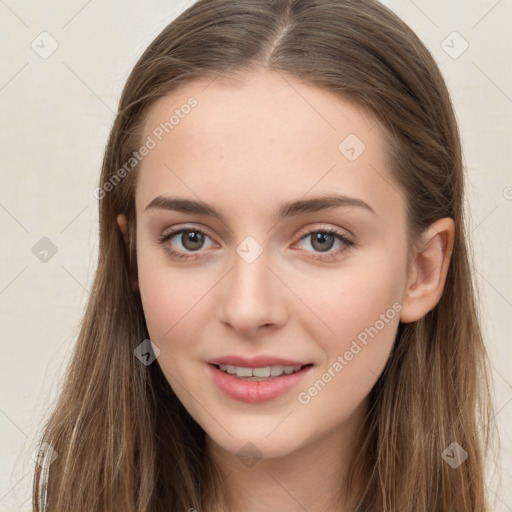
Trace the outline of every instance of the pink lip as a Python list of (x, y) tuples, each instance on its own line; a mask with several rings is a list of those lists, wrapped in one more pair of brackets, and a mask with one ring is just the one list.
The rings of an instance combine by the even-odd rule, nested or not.
[(232, 355), (219, 358), (212, 359), (206, 362), (210, 364), (214, 364), (219, 365), (219, 364), (237, 366), (252, 368), (261, 368), (269, 366), (304, 366), (311, 363), (309, 362), (303, 362), (284, 359), (270, 356), (265, 356), (245, 357)]
[[(281, 376), (267, 380), (257, 381), (250, 381), (237, 378), (219, 369), (213, 363), (206, 364), (213, 380), (219, 389), (228, 396), (236, 400), (252, 403), (257, 403), (271, 400), (287, 392), (300, 382), (313, 367), (313, 365), (308, 366), (295, 373), (288, 375), (284, 374)], [(236, 364), (235, 366), (257, 367), (281, 365), (281, 363), (277, 364), (267, 364), (259, 366), (253, 365), (249, 365), (245, 362), (244, 364)], [(300, 364), (286, 364), (283, 366), (299, 366)], [(221, 364), (232, 364), (230, 363), (218, 363)]]

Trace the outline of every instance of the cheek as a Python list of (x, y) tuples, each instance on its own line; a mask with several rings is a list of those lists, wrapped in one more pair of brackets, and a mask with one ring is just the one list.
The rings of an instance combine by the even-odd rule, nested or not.
[(179, 319), (178, 313), (176, 305), (184, 303), (179, 301), (186, 297), (180, 296), (178, 282), (169, 287), (168, 272), (156, 265), (147, 264), (143, 257), (139, 259), (138, 276), (139, 286), (144, 313), (148, 329), (152, 340), (158, 344), (158, 343)]
[[(164, 367), (175, 368), (183, 361), (196, 357), (196, 348), (199, 348), (199, 336), (196, 336), (202, 323), (198, 321), (199, 316), (206, 314), (204, 309), (208, 304), (208, 295), (214, 286), (216, 281), (207, 269), (178, 269), (169, 265), (167, 261), (160, 262), (158, 257), (153, 254), (146, 254), (142, 248), (138, 260), (138, 277), (141, 299), (150, 339), (155, 343), (160, 350), (159, 362)], [(179, 358), (173, 357), (177, 352), (183, 355)]]
[[(303, 279), (301, 289), (297, 290), (299, 296), (304, 297), (304, 301), (310, 310), (317, 318), (317, 322), (308, 321), (309, 325), (315, 329), (316, 339), (322, 333), (321, 339), (327, 336), (332, 342), (335, 347), (355, 337), (361, 332), (375, 324), (388, 311), (387, 318), (395, 319), (397, 305), (393, 309), (393, 304), (398, 303), (402, 298), (401, 291), (403, 287), (404, 277), (402, 267), (395, 258), (387, 258), (383, 257), (375, 258), (372, 265), (367, 265), (362, 262), (345, 267), (337, 273), (317, 274), (315, 279)], [(309, 320), (313, 315), (307, 315)], [(379, 321), (378, 326), (382, 327)]]
[[(303, 329), (308, 331), (309, 337), (315, 340), (323, 354), (319, 370), (301, 389), (307, 394), (305, 401), (322, 391), (322, 396), (318, 402), (334, 405), (339, 404), (339, 393), (345, 394), (350, 390), (350, 397), (346, 396), (345, 401), (353, 400), (353, 407), (371, 390), (387, 361), (394, 342), (402, 308), (400, 301), (404, 276), (402, 266), (397, 262), (398, 256), (392, 258), (381, 255), (372, 266), (359, 265), (344, 269), (336, 276), (331, 275), (304, 283), (301, 295), (308, 298), (307, 304), (317, 318), (309, 314), (304, 316), (301, 324)], [(317, 382), (316, 389), (311, 389), (311, 396), (307, 390)], [(324, 386), (329, 389), (323, 392)]]

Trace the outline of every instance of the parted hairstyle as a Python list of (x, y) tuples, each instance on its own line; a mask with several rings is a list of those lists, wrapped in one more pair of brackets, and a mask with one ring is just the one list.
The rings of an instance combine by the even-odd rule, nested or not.
[[(455, 240), (444, 291), (436, 307), (416, 322), (400, 323), (388, 362), (371, 391), (360, 449), (349, 475), (363, 474), (365, 484), (352, 509), (356, 512), (375, 510), (386, 512), (482, 512), (490, 510), (485, 486), (485, 462), (494, 437), (493, 409), (489, 360), (481, 333), (465, 208), (463, 161), (459, 133), (449, 92), (433, 57), (414, 32), (388, 8), (374, 0), (198, 0), (165, 28), (139, 58), (125, 84), (103, 159), (100, 186), (106, 191), (99, 200), (99, 255), (94, 281), (73, 354), (58, 397), (40, 436), (41, 453), (46, 453), (45, 463), (36, 465), (33, 487), (34, 512), (145, 512), (204, 511), (223, 505), (224, 485), (206, 450), (205, 433), (179, 401), (157, 364), (143, 365), (134, 355), (134, 350), (148, 335), (140, 295), (132, 284), (137, 266), (135, 247), (135, 190), (138, 165), (115, 187), (104, 187), (142, 144), (141, 129), (149, 109), (157, 99), (194, 80), (267, 69), (321, 88), (372, 112), (385, 131), (392, 175), (406, 198), (408, 240), (411, 245), (433, 221), (450, 216), (455, 222)], [(467, 452), (467, 459), (455, 469), (445, 462), (441, 453), (455, 441)], [(124, 239), (115, 220), (120, 212), (127, 216), (129, 244)], [(50, 463), (48, 445), (58, 456)]]

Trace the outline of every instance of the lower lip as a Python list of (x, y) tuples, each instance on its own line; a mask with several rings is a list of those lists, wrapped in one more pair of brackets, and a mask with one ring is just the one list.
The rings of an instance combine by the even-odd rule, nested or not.
[(304, 367), (299, 371), (289, 375), (284, 375), (267, 380), (257, 381), (253, 381), (243, 380), (233, 376), (217, 368), (211, 364), (207, 364), (210, 372), (215, 383), (222, 392), (233, 399), (250, 403), (257, 403), (271, 400), (282, 395), (291, 389), (299, 383), (313, 367), (312, 365)]

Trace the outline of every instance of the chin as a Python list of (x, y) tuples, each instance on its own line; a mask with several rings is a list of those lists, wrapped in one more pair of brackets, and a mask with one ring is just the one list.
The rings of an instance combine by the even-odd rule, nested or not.
[(279, 434), (267, 428), (263, 430), (245, 428), (238, 430), (230, 429), (228, 435), (225, 431), (220, 432), (216, 430), (213, 432), (206, 431), (211, 440), (222, 449), (233, 454), (240, 458), (243, 463), (246, 460), (266, 458), (276, 458), (288, 455), (300, 448), (301, 444), (295, 429), (292, 439), (288, 430), (284, 430)]

